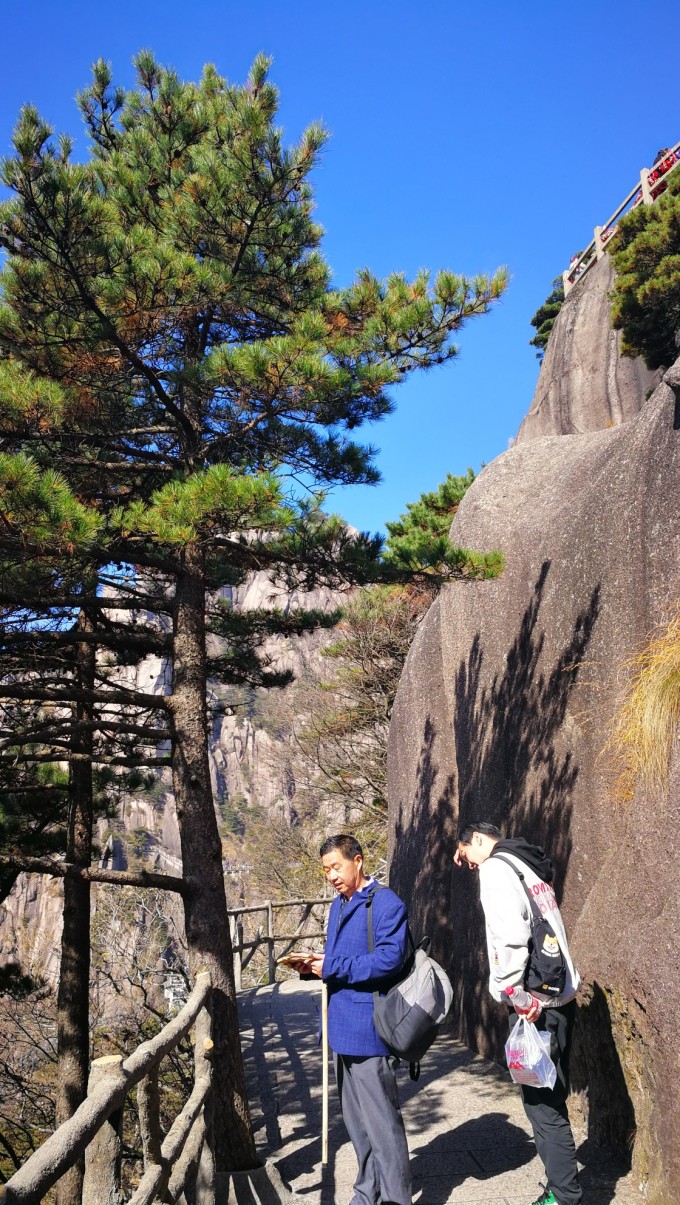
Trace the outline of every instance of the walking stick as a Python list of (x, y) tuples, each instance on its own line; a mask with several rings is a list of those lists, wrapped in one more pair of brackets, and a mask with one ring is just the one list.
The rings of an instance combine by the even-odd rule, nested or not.
[(322, 1031), (322, 1165), (328, 1165), (328, 1116), (329, 1094), (328, 1059), (328, 991), (326, 982), (322, 982), (321, 1009)]

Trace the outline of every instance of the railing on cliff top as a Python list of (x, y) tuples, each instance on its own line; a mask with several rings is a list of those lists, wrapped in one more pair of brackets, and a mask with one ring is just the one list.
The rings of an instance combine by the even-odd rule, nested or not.
[(595, 227), (593, 240), (579, 256), (574, 256), (568, 269), (562, 273), (565, 297), (579, 280), (605, 253), (607, 245), (615, 232), (618, 221), (625, 213), (641, 204), (651, 204), (667, 189), (667, 177), (680, 162), (680, 141), (674, 146), (665, 152), (662, 159), (651, 169), (645, 167), (641, 170), (639, 180), (604, 225)]
[[(59, 1126), (0, 1189), (0, 1205), (36, 1205), (85, 1152), (85, 1171), (82, 1205), (99, 1205), (111, 1201), (122, 1201), (120, 1177), (123, 1108), (131, 1089), (137, 1086), (137, 1108), (143, 1152), (143, 1175), (127, 1205), (153, 1205), (156, 1201), (178, 1202), (192, 1176), (200, 1168), (194, 1191), (196, 1205), (212, 1205), (215, 1198), (214, 1165), (212, 1155), (212, 1050), (210, 1005), (211, 985), (209, 973), (200, 973), (184, 1006), (154, 1038), (141, 1044), (127, 1057), (116, 1055), (95, 1059), (91, 1065), (87, 1097), (69, 1120)], [(239, 907), (228, 911), (234, 940), (234, 967), (237, 990), (241, 989), (242, 971), (260, 946), (267, 949), (267, 983), (275, 982), (277, 944), (287, 953), (299, 939), (314, 940), (326, 936), (323, 931), (308, 932), (304, 929), (316, 906), (330, 906), (330, 896)], [(158, 1068), (163, 1058), (178, 1046), (193, 1026), (194, 1084), (188, 1100), (163, 1139), (161, 1134)], [(292, 908), (302, 909), (294, 933), (275, 934), (275, 911)], [(252, 940), (244, 941), (242, 916), (264, 912), (265, 921)]]

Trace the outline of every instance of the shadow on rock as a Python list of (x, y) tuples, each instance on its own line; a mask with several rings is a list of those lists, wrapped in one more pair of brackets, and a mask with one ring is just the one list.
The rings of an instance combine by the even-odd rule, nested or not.
[[(610, 1009), (607, 993), (596, 982), (586, 989), (579, 1009), (571, 1060), (570, 1076), (572, 1092), (583, 1097), (584, 1110), (587, 1114), (589, 1142), (585, 1145), (588, 1149), (603, 1144), (627, 1155), (627, 1171), (631, 1165), (631, 1152), (636, 1130), (635, 1111), (627, 1086), (612, 1028)], [(619, 1016), (625, 1018), (625, 1010), (621, 1005), (618, 1010)], [(631, 1044), (637, 1052), (639, 1045), (635, 1042)]]
[(412, 812), (406, 825), (397, 822), (394, 849), (390, 869), (390, 881), (397, 883), (399, 892), (409, 903), (409, 918), (416, 941), (426, 934), (432, 943), (432, 955), (446, 961), (451, 944), (451, 918), (449, 908), (450, 874), (454, 832), (454, 810), (455, 788), (453, 776), (448, 776), (438, 794), (435, 785), (438, 774), (437, 738), (446, 735), (438, 732), (433, 721), (428, 717), (425, 723), (418, 763), (416, 789)]
[(608, 1205), (617, 1199), (617, 1187), (619, 1180), (624, 1178), (630, 1169), (630, 1160), (623, 1159), (608, 1149), (602, 1147), (592, 1139), (588, 1139), (577, 1148), (578, 1162), (584, 1166), (580, 1174), (580, 1180), (584, 1195), (584, 1199), (590, 1205)]
[[(596, 587), (572, 622), (570, 633), (550, 658), (546, 652), (546, 633), (540, 623), (541, 606), (551, 563), (544, 561), (518, 629), (502, 659), (503, 671), (486, 668), (483, 640), (478, 633), (456, 674), (453, 726), (458, 783), (459, 823), (485, 818), (505, 828), (509, 835), (522, 835), (545, 848), (555, 865), (555, 885), (559, 899), (571, 848), (570, 830), (573, 792), (579, 770), (572, 753), (558, 738), (565, 720), (569, 699), (582, 667), (600, 609), (600, 588)], [(468, 877), (458, 873), (452, 877), (451, 906), (456, 922), (452, 971), (456, 989), (454, 1015), (457, 1032), (474, 1049), (499, 1059), (507, 1033), (507, 1012), (491, 1003), (486, 992), (487, 965), (483, 918), (477, 891)]]

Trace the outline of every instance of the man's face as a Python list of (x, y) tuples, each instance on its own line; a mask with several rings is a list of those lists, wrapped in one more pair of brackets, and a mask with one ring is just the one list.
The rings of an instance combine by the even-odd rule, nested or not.
[(474, 833), (469, 843), (458, 842), (457, 859), (460, 865), (467, 865), (468, 869), (474, 871), (488, 858), (493, 847), (493, 842), (486, 838), (484, 834)]
[(346, 858), (339, 849), (335, 848), (322, 857), (322, 867), (327, 880), (336, 892), (343, 894), (348, 898), (356, 891), (363, 879), (363, 860), (361, 856), (350, 859)]

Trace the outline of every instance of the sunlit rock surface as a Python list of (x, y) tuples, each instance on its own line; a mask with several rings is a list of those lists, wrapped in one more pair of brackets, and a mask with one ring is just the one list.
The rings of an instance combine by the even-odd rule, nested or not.
[(639, 358), (620, 356), (621, 333), (612, 329), (609, 313), (609, 295), (614, 277), (609, 257), (605, 255), (573, 288), (561, 307), (548, 343), (531, 408), (520, 426), (516, 443), (554, 434), (579, 434), (617, 426), (636, 415), (659, 379), (659, 373), (652, 373)]

